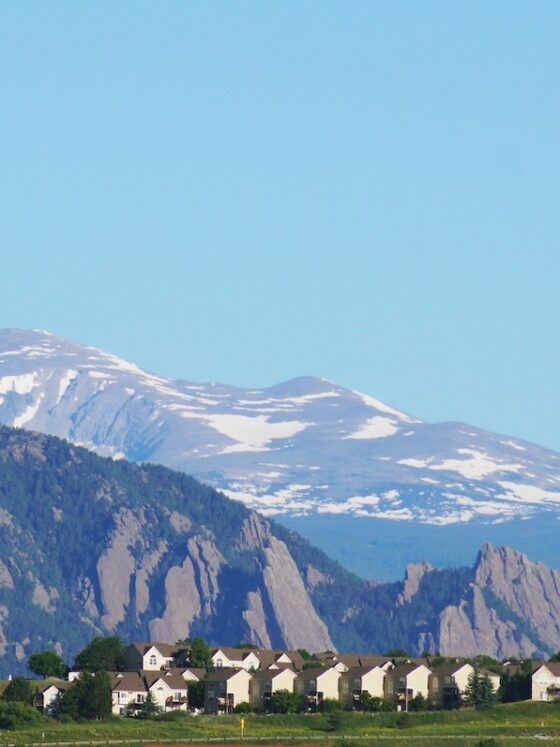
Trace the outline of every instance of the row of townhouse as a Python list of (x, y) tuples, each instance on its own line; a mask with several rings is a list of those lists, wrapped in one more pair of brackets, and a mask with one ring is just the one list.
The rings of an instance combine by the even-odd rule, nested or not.
[[(188, 709), (188, 683), (205, 678), (206, 671), (189, 668), (170, 668), (163, 671), (146, 670), (136, 671), (110, 672), (112, 699), (112, 712), (116, 715), (132, 715), (142, 710), (149, 693), (157, 707), (163, 712)], [(58, 681), (46, 683), (43, 687), (39, 687), (36, 705), (46, 713), (52, 713), (56, 702), (74, 683), (77, 675), (70, 681)]]
[[(248, 671), (268, 668), (273, 665), (289, 665), (298, 670), (302, 669), (304, 661), (300, 653), (294, 650), (248, 649), (224, 646), (211, 649), (210, 664), (212, 669), (228, 668), (233, 669), (244, 669)], [(186, 666), (188, 662), (188, 649), (179, 644), (175, 645), (156, 643), (136, 642), (127, 647), (125, 654), (124, 669), (128, 671), (149, 670), (161, 670)]]
[[(204, 681), (206, 712), (228, 713), (242, 702), (248, 702), (256, 710), (270, 711), (272, 695), (280, 689), (302, 695), (310, 710), (314, 710), (327, 698), (340, 700), (348, 708), (358, 706), (364, 694), (389, 700), (404, 708), (419, 694), (435, 706), (452, 707), (461, 701), (473, 670), (470, 664), (460, 660), (449, 661), (436, 667), (431, 666), (428, 658), (413, 658), (395, 661), (385, 656), (323, 652), (314, 656), (323, 666), (304, 670), (304, 660), (299, 652), (292, 650), (246, 649), (235, 647), (217, 647), (211, 650), (209, 669), (194, 669), (188, 665), (188, 649), (180, 644), (132, 643), (126, 650), (124, 671), (111, 674), (114, 714), (123, 714), (140, 710), (150, 692), (154, 702), (163, 710), (188, 709), (188, 682)], [(542, 701), (560, 700), (560, 662), (533, 662), (531, 699)], [(55, 700), (71, 686), (71, 682), (57, 681), (40, 688), (38, 705), (47, 712), (52, 709)], [(510, 675), (520, 672), (521, 664), (504, 664), (504, 673)], [(500, 684), (500, 677), (492, 672), (487, 672), (496, 691)], [(70, 680), (79, 673), (70, 673)]]
[[(221, 668), (210, 673), (205, 680), (205, 712), (220, 714), (230, 713), (239, 703), (246, 702), (259, 711), (270, 711), (274, 693), (283, 690), (300, 694), (307, 710), (316, 711), (324, 700), (330, 699), (339, 700), (345, 708), (359, 707), (365, 694), (394, 702), (397, 707), (406, 710), (417, 695), (421, 695), (436, 707), (453, 707), (459, 704), (465, 693), (470, 676), (474, 671), (470, 664), (458, 661), (444, 664), (432, 670), (425, 664), (410, 660), (396, 665), (389, 659), (368, 665), (348, 666), (342, 655), (334, 665), (312, 668), (297, 672), (288, 666), (250, 672), (245, 669)], [(500, 676), (492, 672), (485, 672), (489, 677), (493, 687), (497, 692), (500, 682)]]

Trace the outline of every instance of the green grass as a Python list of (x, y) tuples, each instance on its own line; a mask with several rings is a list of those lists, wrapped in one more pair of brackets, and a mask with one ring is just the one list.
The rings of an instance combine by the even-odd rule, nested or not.
[[(245, 716), (245, 741), (274, 738), (280, 744), (295, 744), (311, 740), (316, 744), (327, 743), (335, 747), (351, 744), (353, 738), (359, 737), (361, 746), (373, 745), (393, 747), (404, 744), (424, 747), (454, 745), (458, 747), (474, 747), (481, 738), (495, 737), (502, 744), (509, 744), (521, 747), (542, 743), (534, 737), (543, 733), (555, 738), (551, 743), (560, 744), (560, 705), (529, 702), (501, 705), (487, 711), (471, 711), (410, 713), (405, 721), (396, 713), (370, 714), (344, 714), (341, 730), (333, 734), (327, 731), (327, 717), (320, 715), (303, 715)], [(63, 723), (44, 717), (35, 726), (13, 730), (0, 730), (0, 747), (33, 743), (72, 742), (91, 742), (113, 740), (159, 742), (163, 740), (186, 741), (192, 739), (217, 741), (240, 740), (239, 716), (216, 717), (203, 715), (166, 721), (162, 720), (145, 722), (115, 717), (103, 722)]]

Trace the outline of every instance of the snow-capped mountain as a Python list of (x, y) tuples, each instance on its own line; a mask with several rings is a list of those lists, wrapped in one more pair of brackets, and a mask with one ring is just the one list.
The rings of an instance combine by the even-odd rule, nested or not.
[(460, 423), (427, 423), (391, 407), (367, 395), (344, 388), (328, 380), (308, 377), (295, 379), (264, 389), (243, 389), (220, 384), (197, 384), (154, 375), (109, 353), (64, 340), (41, 330), (0, 330), (0, 423), (58, 435), (107, 456), (160, 463), (193, 475), (266, 515), (282, 517), (335, 515), (419, 522), (426, 525), (448, 525), (471, 522), (494, 523), (543, 515), (560, 516), (560, 453)]

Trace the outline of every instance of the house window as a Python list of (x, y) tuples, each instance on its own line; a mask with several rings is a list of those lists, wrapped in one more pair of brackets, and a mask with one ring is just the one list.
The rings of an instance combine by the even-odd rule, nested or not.
[(157, 659), (155, 655), (151, 655), (149, 659), (149, 664), (153, 666), (156, 665), (157, 665)]
[(180, 700), (182, 696), (181, 692), (177, 691), (175, 692), (174, 693), (174, 699), (175, 701), (179, 701)]
[(136, 696), (136, 703), (143, 703), (144, 701), (144, 695), (140, 693), (139, 692)]
[(221, 659), (217, 659), (216, 662), (216, 667), (219, 668), (223, 668), (223, 660)]

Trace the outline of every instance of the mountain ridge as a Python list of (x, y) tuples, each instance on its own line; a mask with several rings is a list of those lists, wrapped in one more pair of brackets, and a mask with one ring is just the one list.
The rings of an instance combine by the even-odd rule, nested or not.
[[(195, 384), (150, 373), (112, 354), (58, 338), (42, 331), (0, 330), (0, 422), (57, 435), (104, 455), (139, 462), (156, 462), (192, 475), (263, 514), (284, 521), (347, 564), (344, 554), (354, 548), (349, 565), (363, 576), (389, 577), (384, 566), (362, 551), (389, 522), (396, 537), (407, 526), (413, 527), (426, 559), (435, 563), (437, 546), (429, 547), (434, 528), (448, 526), (450, 535), (465, 526), (465, 537), (474, 534), (467, 550), (473, 553), (486, 539), (502, 543), (501, 524), (507, 521), (527, 552), (555, 564), (554, 554), (536, 537), (527, 542), (521, 525), (538, 524), (535, 534), (542, 537), (560, 515), (560, 453), (463, 423), (428, 423), (365, 394), (349, 390), (323, 378), (300, 377), (263, 389), (244, 389), (221, 384)], [(396, 557), (397, 568), (418, 558), (403, 544)], [(450, 542), (449, 564), (462, 565), (461, 543)], [(344, 540), (323, 529), (332, 517)]]
[(404, 581), (376, 584), (358, 578), (292, 531), (184, 475), (158, 465), (139, 465), (103, 457), (54, 437), (0, 425), (0, 674), (24, 671), (26, 658), (34, 651), (50, 647), (69, 660), (93, 635), (115, 633), (127, 640), (170, 640), (199, 635), (214, 643), (233, 644), (246, 639), (259, 646), (382, 652), (398, 646), (418, 655), (425, 650), (450, 655), (528, 656), (548, 654), (560, 649), (560, 574), (512, 549), (484, 546), (472, 568), (442, 569), (423, 564), (407, 568)]

